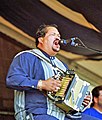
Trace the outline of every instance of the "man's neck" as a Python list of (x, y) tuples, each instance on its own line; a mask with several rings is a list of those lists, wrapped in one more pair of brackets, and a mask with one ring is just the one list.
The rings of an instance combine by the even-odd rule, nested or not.
[(98, 112), (102, 114), (102, 106), (94, 105), (93, 108), (98, 111)]
[(52, 53), (46, 50), (39, 47), (37, 48), (39, 49), (43, 52), (49, 55), (50, 56), (54, 56), (58, 53), (54, 52)]

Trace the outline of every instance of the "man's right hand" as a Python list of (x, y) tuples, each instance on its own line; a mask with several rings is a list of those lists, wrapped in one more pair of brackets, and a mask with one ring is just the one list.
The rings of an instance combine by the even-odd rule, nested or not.
[(60, 89), (61, 85), (61, 81), (57, 79), (57, 80), (53, 78), (55, 77), (53, 77), (51, 78), (50, 78), (46, 80), (42, 80), (42, 89), (48, 91), (52, 92), (56, 92)]

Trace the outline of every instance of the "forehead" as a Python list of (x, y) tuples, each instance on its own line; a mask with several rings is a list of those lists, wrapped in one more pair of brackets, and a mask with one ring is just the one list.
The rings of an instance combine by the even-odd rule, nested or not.
[(47, 33), (52, 33), (50, 32), (57, 33), (59, 34), (59, 32), (57, 28), (53, 27), (47, 27)]
[(99, 94), (102, 95), (102, 90), (101, 91), (100, 89)]

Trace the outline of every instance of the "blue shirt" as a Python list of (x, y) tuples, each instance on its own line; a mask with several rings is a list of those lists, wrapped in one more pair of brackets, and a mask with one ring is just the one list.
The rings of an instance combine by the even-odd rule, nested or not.
[(89, 115), (100, 119), (101, 120), (102, 120), (102, 113), (100, 113), (95, 109), (91, 107), (91, 108), (86, 109), (83, 113)]
[[(47, 112), (47, 99), (45, 95), (37, 89), (38, 80), (45, 80), (45, 76), (43, 67), (41, 63), (41, 59), (40, 59), (36, 56), (28, 52), (25, 52), (15, 57), (12, 62), (10, 66), (6, 80), (6, 84), (7, 86), (16, 90), (23, 91), (25, 91), (25, 108), (28, 112), (36, 114), (46, 114)], [(44, 52), (42, 53), (49, 59), (52, 57), (50, 56)], [(64, 64), (66, 67), (67, 69), (67, 65)], [(54, 57), (53, 58), (54, 60)]]

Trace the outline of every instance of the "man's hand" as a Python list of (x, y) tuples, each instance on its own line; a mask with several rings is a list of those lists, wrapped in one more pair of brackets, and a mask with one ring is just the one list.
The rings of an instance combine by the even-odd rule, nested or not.
[(57, 80), (53, 78), (55, 77), (53, 77), (51, 78), (50, 78), (46, 80), (42, 80), (42, 89), (44, 89), (44, 90), (52, 92), (56, 92), (60, 89), (61, 85), (61, 81), (57, 79)]
[(89, 94), (85, 96), (84, 100), (82, 104), (83, 106), (84, 104), (84, 110), (91, 104), (92, 100), (92, 95), (90, 91)]

